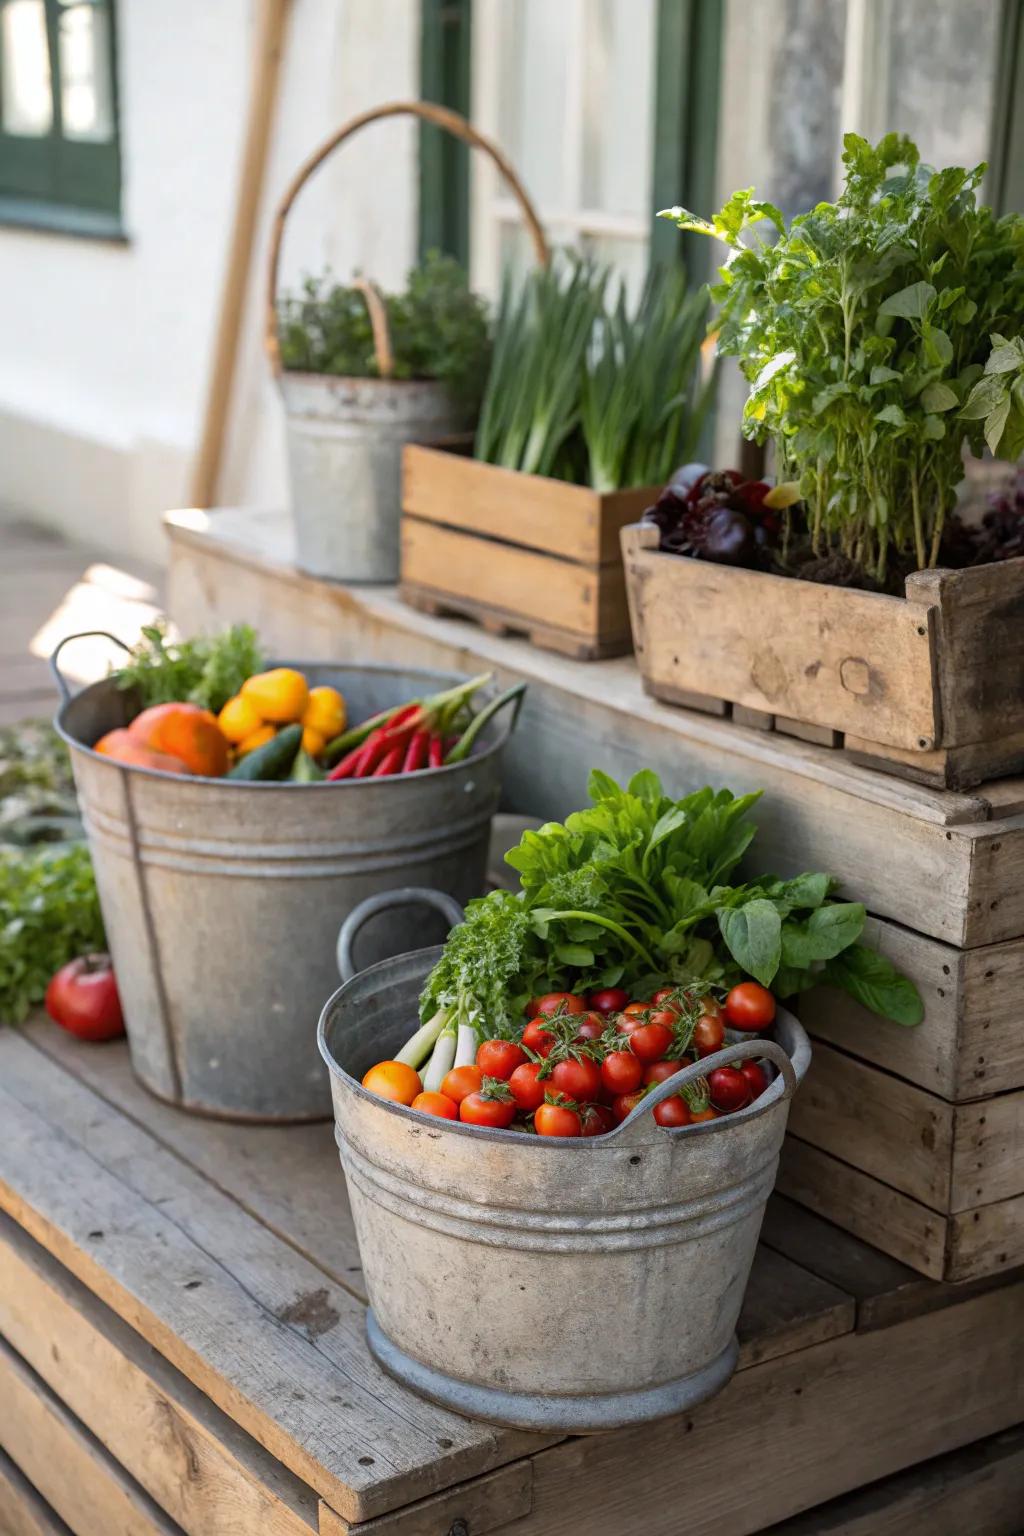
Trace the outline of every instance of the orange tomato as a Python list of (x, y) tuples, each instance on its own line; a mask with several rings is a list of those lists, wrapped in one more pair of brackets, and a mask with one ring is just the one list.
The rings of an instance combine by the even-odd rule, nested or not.
[(133, 739), (149, 749), (179, 758), (193, 774), (206, 777), (220, 777), (226, 773), (229, 765), (229, 745), (213, 714), (191, 703), (166, 703), (148, 708), (133, 720), (128, 729)]
[(406, 1064), (393, 1060), (387, 1060), (376, 1064), (363, 1076), (362, 1085), (369, 1092), (388, 1100), (408, 1106), (422, 1093), (422, 1084), (418, 1073)]
[(450, 1069), (441, 1083), (441, 1093), (459, 1104), (471, 1093), (480, 1091), (483, 1081), (483, 1074), (480, 1068), (475, 1065), (466, 1065)]
[(413, 1101), (410, 1107), (423, 1113), (445, 1119), (454, 1120), (459, 1117), (459, 1109), (455, 1102), (442, 1093), (438, 1092), (421, 1092)]
[(177, 774), (190, 774), (190, 769), (180, 758), (149, 748), (134, 738), (129, 730), (121, 728), (108, 732), (95, 744), (94, 750), (119, 762), (141, 767)]

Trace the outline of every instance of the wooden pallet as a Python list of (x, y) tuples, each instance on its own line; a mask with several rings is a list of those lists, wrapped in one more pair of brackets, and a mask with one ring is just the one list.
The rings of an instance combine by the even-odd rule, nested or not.
[[(507, 1528), (518, 1536), (675, 1535), (682, 1506), (692, 1535), (742, 1536), (1005, 1430), (1020, 1418), (1024, 1343), (1024, 1274), (965, 1286), (935, 1285), (801, 1209), (776, 1199), (770, 1210), (741, 1321), (741, 1368), (722, 1395), (693, 1413), (650, 1427), (573, 1441), (499, 1430), (438, 1410), (407, 1393), (377, 1370), (365, 1347), (359, 1258), (330, 1126), (248, 1127), (196, 1120), (152, 1100), (134, 1083), (124, 1044), (89, 1048), (38, 1022), (0, 1036), (0, 1435), (0, 1515), (18, 1509), (17, 1534), (107, 1536), (108, 1532), (362, 1536), (444, 1536), (462, 1519), (474, 1536)], [(986, 1481), (994, 1536), (1019, 1494), (1019, 1457), (1006, 1451)], [(758, 1465), (757, 1479), (722, 1478), (722, 1446), (733, 1465)], [(964, 1361), (985, 1391), (964, 1392)], [(918, 1522), (893, 1528), (936, 1536), (936, 1527)], [(892, 1497), (898, 1510), (908, 1497), (906, 1479)]]
[(462, 596), (457, 596), (405, 581), (399, 587), (400, 598), (409, 606), (432, 617), (456, 617), (474, 621), (489, 634), (500, 636), (523, 636), (536, 646), (581, 661), (593, 661), (625, 654), (631, 649), (631, 641), (628, 635), (602, 640), (584, 638), (577, 633), (551, 624), (528, 620), (512, 612)]

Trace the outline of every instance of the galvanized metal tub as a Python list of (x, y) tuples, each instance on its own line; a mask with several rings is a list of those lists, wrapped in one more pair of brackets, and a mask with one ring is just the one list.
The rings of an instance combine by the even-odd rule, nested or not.
[(442, 383), (424, 380), (396, 381), (373, 378), (352, 378), (285, 372), (278, 379), (285, 407), (287, 447), (298, 566), (316, 576), (351, 582), (393, 582), (398, 579), (402, 447), (409, 442), (429, 442), (454, 434), (466, 424)]
[[(780, 1009), (772, 1041), (735, 1043), (662, 1085), (615, 1132), (593, 1139), (545, 1139), (439, 1122), (373, 1096), (360, 1087), (361, 1076), (375, 1061), (393, 1056), (415, 1026), (418, 994), (439, 948), (378, 963), (346, 983), (326, 1004), (318, 1039), (331, 1073), (336, 1129), (371, 1305), (366, 1324), (370, 1348), (383, 1367), (412, 1389), (445, 1406), (495, 1423), (543, 1431), (592, 1432), (677, 1413), (716, 1393), (730, 1377), (737, 1359), (735, 1329), (786, 1125), (790, 1099), (810, 1060), (809, 1041), (796, 1019)], [(655, 1125), (649, 1109), (689, 1077), (752, 1053), (770, 1059), (780, 1073), (753, 1106), (726, 1118), (670, 1132)]]
[[(133, 712), (128, 698), (106, 679), (62, 704), (55, 725), (68, 744), (124, 1010), (133, 1067), (143, 1084), (159, 1097), (189, 1110), (230, 1118), (281, 1121), (329, 1117), (331, 1109), (329, 1082), (316, 1048), (314, 1022), (337, 981), (335, 946), (339, 921), (367, 896), (421, 879), (465, 901), (483, 887), (490, 821), (500, 796), (500, 752), (510, 725), (501, 713), (481, 737), (481, 749), (464, 763), (405, 777), (331, 784), (245, 783), (183, 777), (122, 765), (89, 749), (104, 731), (126, 723)], [(454, 684), (456, 675), (402, 668), (297, 663), (313, 684), (339, 686), (355, 721), (395, 703)], [(367, 961), (439, 938), (451, 922), (409, 905), (396, 907), (366, 931), (360, 954)]]

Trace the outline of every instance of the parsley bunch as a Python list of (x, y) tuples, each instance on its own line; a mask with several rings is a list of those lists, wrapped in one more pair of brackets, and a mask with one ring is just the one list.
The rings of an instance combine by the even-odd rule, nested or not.
[(169, 639), (165, 621), (142, 627), (140, 640), (132, 650), (130, 660), (113, 674), (119, 689), (137, 689), (143, 707), (170, 702), (191, 702), (217, 713), (240, 689), (245, 680), (262, 669), (264, 660), (255, 631), (249, 625), (235, 625), (214, 636), (201, 636), (179, 641)]

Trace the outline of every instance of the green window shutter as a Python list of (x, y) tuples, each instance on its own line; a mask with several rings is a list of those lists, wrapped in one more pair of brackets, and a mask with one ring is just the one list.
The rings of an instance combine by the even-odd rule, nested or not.
[(990, 153), (989, 198), (998, 213), (1013, 212), (1024, 213), (1024, 0), (1003, 0), (997, 59), (997, 74)]
[[(439, 250), (456, 258), (464, 267), (469, 265), (469, 147), (425, 122), (420, 128), (419, 251), (421, 260), (429, 250)], [(470, 108), (471, 0), (421, 0), (421, 99), (444, 105), (468, 117)]]
[[(723, 16), (722, 0), (658, 0), (653, 188), (653, 212), (678, 203), (706, 216), (713, 211), (717, 143)], [(704, 281), (710, 274), (712, 253), (707, 240), (697, 235), (682, 235), (672, 224), (655, 218), (651, 242), (652, 261), (685, 259), (694, 277)]]

